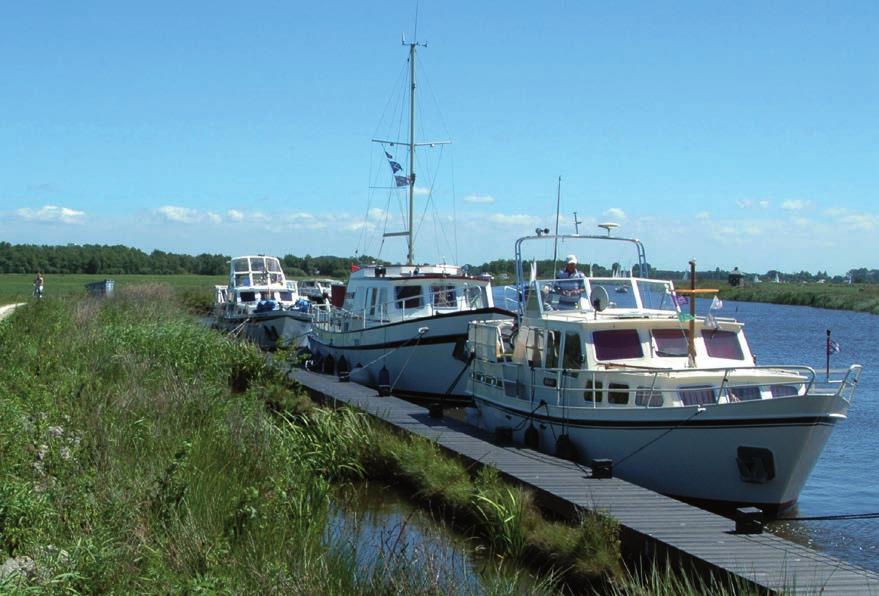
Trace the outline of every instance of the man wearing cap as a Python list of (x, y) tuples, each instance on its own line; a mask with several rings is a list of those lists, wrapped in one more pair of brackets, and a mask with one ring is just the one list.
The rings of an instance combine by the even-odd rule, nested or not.
[(557, 277), (560, 281), (557, 284), (559, 295), (559, 307), (563, 309), (572, 309), (578, 307), (581, 295), (584, 289), (584, 274), (576, 269), (577, 261), (576, 255), (571, 254), (567, 256), (565, 268), (558, 273)]

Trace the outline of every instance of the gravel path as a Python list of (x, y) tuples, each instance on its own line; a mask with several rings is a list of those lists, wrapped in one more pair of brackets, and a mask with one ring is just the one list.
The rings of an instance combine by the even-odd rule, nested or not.
[(0, 320), (1, 320), (10, 315), (16, 308), (25, 304), (26, 303), (15, 303), (17, 304), (12, 304), (0, 306)]

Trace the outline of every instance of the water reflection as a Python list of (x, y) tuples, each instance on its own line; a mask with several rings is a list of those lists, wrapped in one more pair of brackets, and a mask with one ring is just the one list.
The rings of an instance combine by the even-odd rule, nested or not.
[(335, 495), (327, 531), (327, 540), (351, 559), (363, 576), (382, 585), (405, 577), (405, 585), (386, 586), (396, 591), (469, 594), (532, 593), (541, 585), (527, 571), (500, 562), (475, 540), (465, 538), (423, 510), (410, 504), (395, 488), (365, 482), (339, 489)]

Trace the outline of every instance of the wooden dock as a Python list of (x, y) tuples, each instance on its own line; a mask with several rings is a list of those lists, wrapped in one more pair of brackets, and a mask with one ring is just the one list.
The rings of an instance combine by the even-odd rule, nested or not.
[(425, 408), (394, 397), (379, 397), (374, 390), (352, 383), (340, 383), (334, 377), (293, 368), (289, 376), (311, 391), (338, 404), (345, 404), (362, 410), (401, 430), (432, 440), (446, 450), (475, 463), (494, 466), (508, 479), (531, 489), (541, 504), (569, 517), (581, 510), (607, 513), (620, 523), (623, 548), (628, 553), (664, 558), (722, 576), (726, 575), (742, 578), (761, 591), (814, 594), (879, 594), (879, 574), (819, 553), (768, 533), (756, 534), (737, 534), (732, 520), (661, 495), (619, 479), (594, 479), (587, 467), (521, 447), (497, 445), (489, 434), (447, 417), (433, 419)]

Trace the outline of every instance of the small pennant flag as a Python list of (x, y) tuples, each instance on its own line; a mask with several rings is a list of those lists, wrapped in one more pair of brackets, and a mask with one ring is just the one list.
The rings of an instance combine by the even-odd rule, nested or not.
[(827, 343), (827, 355), (835, 354), (840, 352), (840, 346), (837, 342), (833, 340), (828, 338)]
[(386, 151), (384, 152), (388, 160), (393, 160), (393, 156), (389, 153)]
[(678, 314), (678, 318), (680, 322), (687, 322), (693, 320), (694, 318), (693, 316), (687, 313), (682, 312)]
[(703, 327), (707, 329), (718, 329), (719, 325), (714, 317), (713, 313), (709, 312), (704, 321)]
[(352, 263), (350, 267), (350, 271), (353, 272), (355, 272), (359, 270), (360, 268), (360, 266), (356, 264)]
[(395, 177), (396, 185), (397, 187), (401, 187), (409, 185), (409, 177), (407, 176), (402, 176), (398, 175), (396, 176)]
[(714, 297), (709, 308), (709, 310), (719, 310), (723, 308), (723, 303), (721, 299), (720, 299), (716, 296), (714, 296)]
[(394, 174), (402, 170), (402, 166), (397, 162), (389, 159), (389, 163), (391, 167)]
[(689, 301), (688, 298), (689, 297), (677, 295), (673, 295), (673, 299), (675, 303), (679, 306), (687, 305)]

